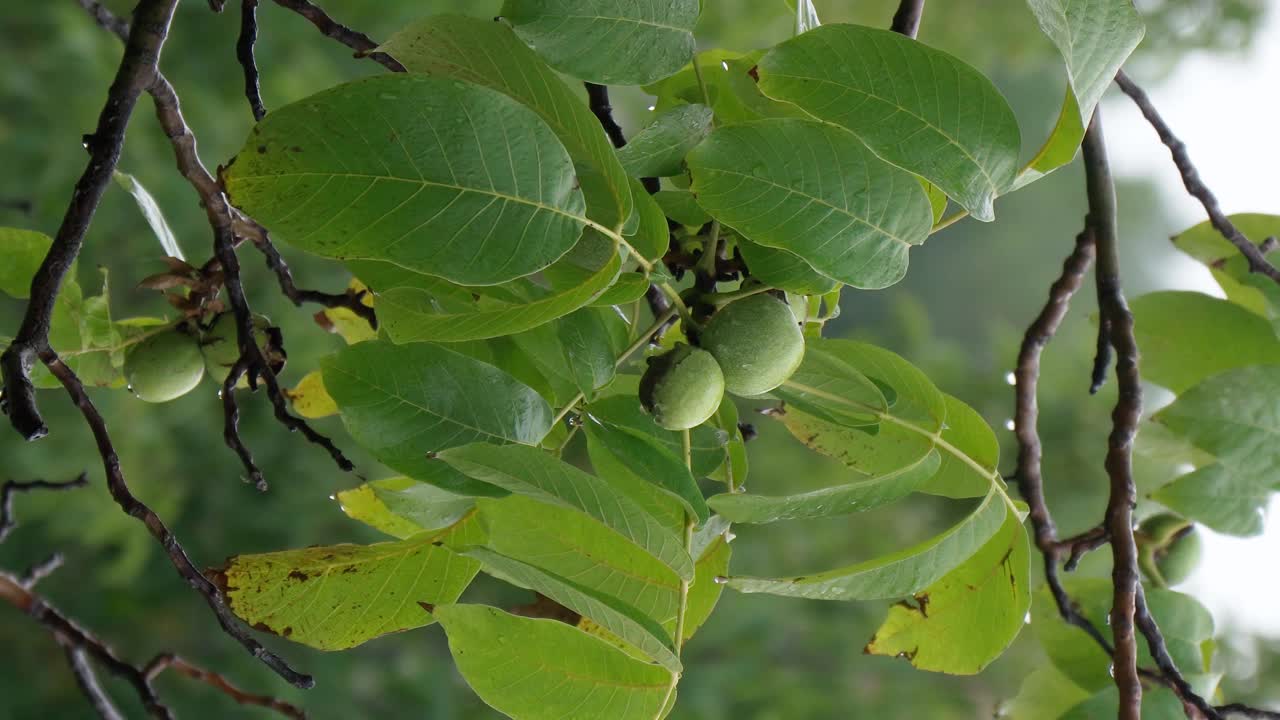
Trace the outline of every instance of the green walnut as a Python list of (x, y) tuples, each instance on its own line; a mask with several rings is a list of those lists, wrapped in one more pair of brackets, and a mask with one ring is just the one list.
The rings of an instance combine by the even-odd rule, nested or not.
[(779, 386), (795, 372), (803, 359), (805, 347), (803, 334), (788, 305), (770, 294), (757, 294), (731, 303), (713, 315), (701, 334), (699, 344), (714, 356), (723, 371), (726, 390), (736, 395), (750, 397), (765, 393)]
[[(220, 384), (224, 382), (240, 356), (238, 343), (235, 313), (227, 312), (216, 317), (209, 329), (201, 336), (200, 349), (203, 354), (205, 367), (210, 377)], [(255, 341), (266, 355), (268, 362), (272, 362), (274, 354), (270, 352), (270, 338), (267, 330), (270, 326), (270, 320), (264, 316), (254, 314), (253, 319)], [(241, 376), (237, 387), (248, 387), (247, 377)]]
[(1141, 524), (1135, 534), (1139, 552), (1139, 563), (1143, 572), (1151, 582), (1162, 587), (1176, 585), (1187, 579), (1199, 563), (1201, 552), (1201, 539), (1194, 525), (1185, 519), (1175, 515), (1166, 513), (1150, 517)]
[(680, 343), (667, 353), (649, 358), (648, 367), (640, 381), (639, 396), (642, 406), (652, 415), (659, 426), (669, 430), (684, 430), (698, 426), (715, 413), (719, 406), (725, 389), (725, 380), (720, 367), (709, 352)]
[(176, 330), (167, 330), (143, 340), (133, 347), (126, 356), (123, 371), (129, 386), (137, 397), (148, 402), (159, 403), (171, 401), (189, 392), (200, 382), (205, 370), (205, 364), (196, 340), (187, 334)]

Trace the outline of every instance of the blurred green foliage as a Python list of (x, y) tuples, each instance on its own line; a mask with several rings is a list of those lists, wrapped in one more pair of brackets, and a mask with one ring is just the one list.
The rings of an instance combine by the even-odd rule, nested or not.
[[(0, 550), (0, 565), (18, 570), (56, 550), (68, 555), (67, 566), (41, 586), (51, 601), (134, 660), (166, 648), (228, 675), (244, 687), (302, 703), (315, 718), (382, 717), (495, 718), (461, 682), (437, 628), (380, 639), (352, 651), (328, 654), (271, 640), (293, 664), (318, 678), (314, 691), (289, 690), (218, 631), (203, 603), (181, 581), (141, 526), (110, 503), (90, 436), (64, 395), (50, 390), (40, 396), (53, 435), (33, 446), (0, 431), (0, 476), (63, 479), (88, 469), (93, 488), (73, 493), (18, 498), (22, 526)], [(980, 677), (963, 679), (919, 673), (904, 662), (863, 656), (862, 647), (886, 612), (883, 603), (825, 603), (725, 593), (718, 611), (691, 646), (678, 717), (700, 720), (847, 717), (961, 719), (988, 716), (1042, 657), (1029, 632)], [(1012, 392), (1005, 380), (1022, 329), (1038, 311), (1080, 224), (1084, 203), (1079, 169), (1073, 166), (999, 203), (996, 224), (961, 223), (915, 251), (906, 281), (884, 292), (845, 291), (842, 316), (828, 331), (878, 341), (925, 369), (940, 387), (974, 406), (998, 429), (1011, 414)], [(225, 556), (322, 543), (375, 541), (375, 533), (344, 517), (330, 495), (359, 482), (272, 419), (264, 397), (245, 397), (242, 428), (272, 487), (265, 496), (238, 480), (242, 468), (221, 441), (222, 416), (214, 385), (208, 383), (175, 403), (153, 407), (120, 392), (95, 391), (135, 492), (171, 524), (199, 565), (217, 565)], [(121, 53), (118, 41), (95, 26), (71, 0), (0, 2), (0, 202), (0, 223), (54, 233), (85, 158), (80, 137), (92, 128)], [(1093, 351), (1092, 292), (1086, 287), (1045, 361), (1041, 397), (1047, 492), (1064, 535), (1091, 526), (1104, 503), (1101, 455), (1114, 388), (1091, 398), (1085, 391)], [(1064, 82), (1056, 54), (1019, 0), (929, 3), (920, 36), (989, 73), (1017, 111), (1029, 155), (1055, 117)], [(182, 1), (161, 65), (179, 92), (205, 162), (212, 168), (235, 153), (252, 123), (234, 54), (238, 10), (213, 15), (203, 0)], [(886, 510), (796, 527), (783, 522), (765, 534), (745, 527), (735, 545), (735, 566), (759, 573), (827, 566), (913, 543), (957, 516), (953, 506), (920, 497)], [(273, 3), (263, 2), (258, 55), (268, 110), (341, 81), (380, 71)], [(59, 649), (43, 631), (9, 610), (0, 610), (0, 716), (16, 719), (89, 717)], [(115, 280), (114, 314), (162, 314), (167, 308), (154, 292), (130, 289), (139, 279), (161, 270), (160, 249), (128, 194), (113, 185), (96, 215), (79, 268), (84, 282), (103, 265)], [(1191, 48), (1232, 53), (1248, 45), (1264, 1), (1155, 0), (1140, 4), (1149, 27), (1138, 61), (1168, 70)], [(209, 256), (212, 239), (194, 193), (174, 172), (172, 153), (144, 97), (134, 117), (119, 168), (135, 175), (158, 199), (190, 260)], [(698, 34), (700, 46), (744, 50), (776, 43), (791, 34), (792, 12), (783, 0), (718, 0), (706, 3)], [(284, 329), (291, 361), (284, 379), (291, 385), (341, 342), (283, 299), (262, 262), (248, 248), (241, 254), (252, 303)], [(1120, 187), (1127, 287), (1132, 294), (1162, 286), (1161, 267), (1173, 252), (1149, 220), (1160, 213), (1152, 188), (1138, 183)], [(833, 462), (802, 450), (780, 427), (758, 417), (759, 438), (751, 444), (753, 490), (786, 493), (788, 478), (842, 473)], [(496, 15), (497, 0), (331, 1), (326, 8), (337, 18), (380, 39), (427, 12)], [(1277, 699), (1262, 678), (1276, 677), (1280, 647), (1246, 639), (1230, 640), (1224, 662), (1232, 699)], [(166, 675), (158, 685), (183, 718), (266, 717), (267, 713), (236, 707), (197, 684)], [(887, 26), (896, 2), (815, 2), (822, 19)], [(300, 284), (337, 292), (347, 281), (339, 266), (288, 252)], [(628, 133), (642, 126), (649, 101), (638, 89), (618, 89), (613, 98)], [(0, 301), (0, 329), (16, 328), (22, 306)], [(103, 678), (132, 715), (140, 712), (126, 688)], [(1079, 573), (1106, 573), (1106, 558), (1092, 557)], [(508, 591), (481, 582), (468, 593), (481, 598)], [(1008, 472), (1013, 434), (1001, 430)], [(341, 437), (340, 424), (328, 418), (318, 428)], [(34, 204), (29, 215), (10, 205), (18, 200)], [(123, 14), (131, 3), (116, 0), (106, 5)]]

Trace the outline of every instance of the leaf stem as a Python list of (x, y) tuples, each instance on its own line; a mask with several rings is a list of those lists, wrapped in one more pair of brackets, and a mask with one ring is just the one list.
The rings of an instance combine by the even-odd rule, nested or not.
[(750, 296), (767, 292), (773, 289), (769, 286), (764, 284), (757, 284), (745, 289), (741, 288), (737, 290), (721, 293), (709, 293), (702, 296), (702, 300), (718, 307), (725, 305)]
[(969, 210), (961, 210), (949, 216), (943, 218), (930, 229), (930, 234), (936, 233), (954, 224), (969, 215)]
[(611, 239), (617, 244), (627, 248), (639, 266), (647, 274), (652, 272), (654, 265), (642, 256), (617, 230), (609, 228), (585, 217), (571, 214), (569, 216)]

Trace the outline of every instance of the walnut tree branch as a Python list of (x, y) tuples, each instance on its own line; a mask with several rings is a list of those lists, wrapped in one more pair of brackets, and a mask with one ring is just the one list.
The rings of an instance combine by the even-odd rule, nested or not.
[(22, 482), (9, 480), (0, 485), (0, 543), (4, 542), (10, 532), (16, 527), (17, 521), (12, 507), (13, 497), (16, 493), (37, 490), (44, 490), (61, 491), (83, 487), (88, 484), (86, 475), (82, 472), (77, 478), (64, 482), (52, 482), (41, 480)]
[(354, 30), (333, 20), (322, 8), (307, 0), (274, 0), (276, 4), (300, 15), (313, 24), (322, 34), (343, 44), (355, 51), (357, 57), (366, 57), (382, 65), (392, 72), (406, 72), (405, 67), (388, 54), (374, 51), (379, 45), (365, 34)]
[(1114, 348), (1118, 399), (1112, 414), (1113, 427), (1109, 437), (1105, 465), (1110, 481), (1110, 492), (1105, 518), (1113, 559), (1113, 601), (1110, 618), (1114, 646), (1113, 661), (1115, 682), (1119, 692), (1120, 720), (1140, 720), (1142, 688), (1138, 672), (1137, 648), (1134, 626), (1139, 581), (1132, 512), (1137, 497), (1131, 465), (1131, 450), (1142, 408), (1142, 393), (1138, 371), (1139, 353), (1134, 334), (1133, 318), (1121, 289), (1115, 192), (1103, 135), (1101, 111), (1096, 109), (1082, 145), (1089, 210), (1088, 223), (1095, 240), (1097, 253), (1096, 274), (1101, 315), (1109, 324), (1109, 344)]
[(891, 30), (912, 38), (916, 37), (924, 10), (925, 0), (902, 0), (894, 16), (891, 26)]
[(1122, 91), (1132, 99), (1169, 151), (1173, 161), (1180, 173), (1186, 190), (1201, 203), (1209, 217), (1212, 226), (1246, 258), (1250, 272), (1259, 273), (1280, 284), (1280, 270), (1265, 258), (1265, 252), (1246, 237), (1227, 217), (1220, 208), (1217, 198), (1199, 176), (1198, 170), (1191, 160), (1185, 145), (1172, 131), (1143, 89), (1131, 80), (1124, 72), (1120, 70), (1114, 80)]
[(243, 0), (241, 10), (241, 26), (236, 48), (237, 58), (242, 67), (244, 75), (245, 93), (255, 120), (261, 120), (267, 113), (261, 97), (259, 74), (255, 61), (254, 50), (258, 32), (257, 19), (257, 8), (260, 0)]
[(129, 33), (124, 53), (93, 134), (85, 138), (90, 159), (74, 189), (71, 200), (49, 251), (32, 279), (30, 299), (21, 325), (11, 344), (0, 357), (0, 369), (4, 377), (4, 397), (11, 424), (27, 441), (47, 436), (48, 429), (39, 413), (29, 375), (40, 353), (49, 348), (49, 334), (53, 311), (63, 281), (81, 250), (85, 235), (120, 157), (126, 130), (139, 96), (154, 81), (161, 50), (168, 33), (177, 0), (140, 0), (134, 12), (135, 31)]

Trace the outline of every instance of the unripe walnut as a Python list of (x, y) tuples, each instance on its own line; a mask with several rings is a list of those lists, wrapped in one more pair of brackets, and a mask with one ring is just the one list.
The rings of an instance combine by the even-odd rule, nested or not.
[(198, 384), (205, 370), (204, 363), (196, 339), (176, 330), (167, 330), (140, 341), (127, 353), (123, 369), (125, 377), (134, 394), (144, 401), (156, 403), (168, 402), (189, 392)]
[(1198, 565), (1201, 553), (1201, 540), (1194, 525), (1185, 519), (1172, 514), (1165, 513), (1150, 517), (1141, 524), (1135, 534), (1139, 552), (1139, 563), (1144, 573), (1154, 584), (1164, 587), (1176, 585), (1186, 580)]
[[(200, 347), (208, 375), (216, 382), (223, 383), (240, 356), (236, 318), (234, 312), (225, 312), (215, 318), (208, 331), (203, 334), (200, 341)], [(269, 363), (278, 372), (275, 354), (271, 348), (271, 340), (268, 331), (270, 320), (263, 315), (254, 315), (252, 319), (254, 330), (254, 338)], [(242, 376), (238, 382), (236, 387), (248, 387), (247, 376)], [(284, 362), (279, 363), (282, 368)]]
[(642, 406), (652, 415), (659, 426), (669, 430), (684, 430), (698, 426), (715, 413), (719, 406), (725, 389), (724, 377), (717, 362), (708, 352), (680, 343), (665, 354), (648, 358), (648, 368), (640, 380), (639, 395)]
[(803, 359), (805, 347), (804, 337), (796, 320), (787, 304), (769, 294), (761, 293), (733, 302), (713, 315), (701, 334), (699, 344), (714, 356), (723, 371), (726, 389), (735, 395), (751, 397), (765, 393), (779, 386), (795, 372)]

